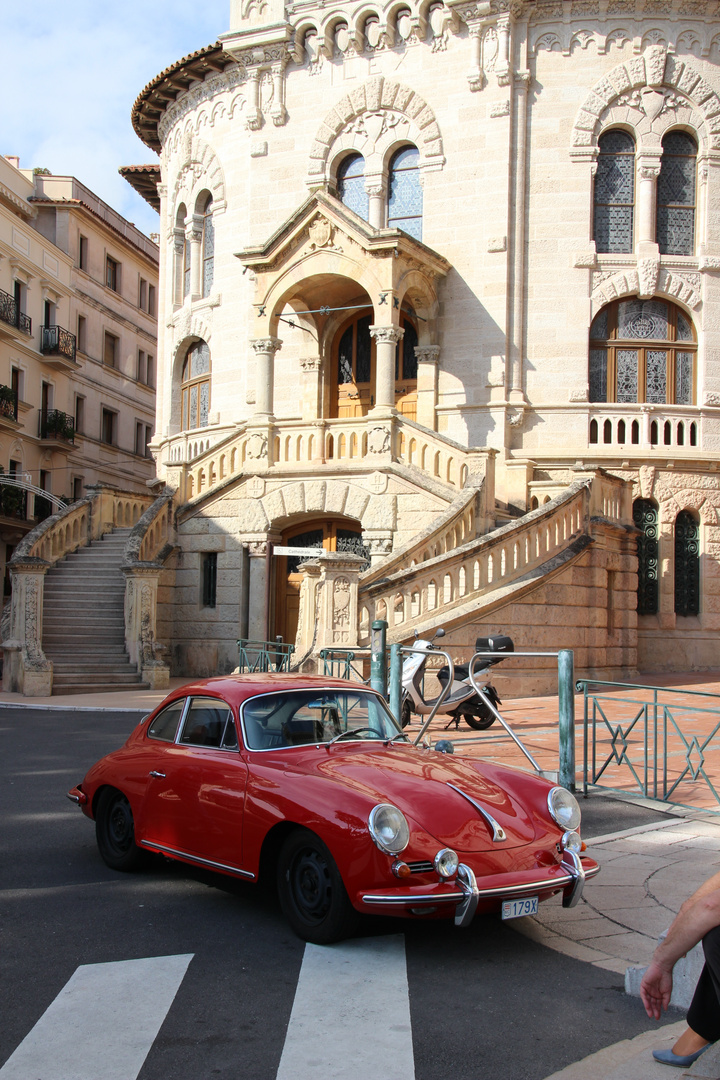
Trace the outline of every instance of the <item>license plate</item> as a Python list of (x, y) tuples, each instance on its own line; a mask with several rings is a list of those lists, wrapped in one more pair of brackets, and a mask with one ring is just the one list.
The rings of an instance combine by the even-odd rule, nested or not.
[(503, 902), (502, 907), (502, 920), (537, 914), (538, 910), (538, 896), (528, 898), (520, 899)]

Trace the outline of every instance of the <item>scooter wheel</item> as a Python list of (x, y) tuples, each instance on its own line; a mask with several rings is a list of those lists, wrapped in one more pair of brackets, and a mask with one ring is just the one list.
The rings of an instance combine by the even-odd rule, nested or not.
[(404, 730), (411, 722), (412, 712), (409, 699), (407, 699), (402, 702), (401, 711), (401, 726)]
[(469, 713), (464, 713), (463, 718), (470, 727), (476, 730), (485, 730), (491, 727), (496, 718), (489, 710), (485, 710), (481, 716)]

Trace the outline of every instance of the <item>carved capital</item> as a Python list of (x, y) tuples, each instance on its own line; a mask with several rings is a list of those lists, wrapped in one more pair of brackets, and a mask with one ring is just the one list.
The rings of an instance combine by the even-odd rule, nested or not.
[(281, 349), (282, 345), (282, 341), (274, 337), (267, 337), (269, 338), (255, 339), (250, 341), (251, 346), (256, 354), (273, 354)]
[(428, 346), (416, 346), (414, 352), (418, 363), (431, 363), (438, 364), (440, 353), (440, 347), (437, 345), (432, 345)]
[(391, 327), (371, 326), (370, 331), (371, 336), (380, 344), (395, 344), (401, 340), (404, 335), (404, 330), (399, 327), (389, 326)]
[(640, 180), (653, 181), (657, 179), (660, 173), (661, 166), (659, 159), (658, 162), (641, 159), (639, 166), (638, 173)]
[(300, 361), (301, 370), (305, 373), (310, 373), (319, 372), (322, 368), (322, 361), (320, 357), (311, 357), (307, 358), (301, 358)]

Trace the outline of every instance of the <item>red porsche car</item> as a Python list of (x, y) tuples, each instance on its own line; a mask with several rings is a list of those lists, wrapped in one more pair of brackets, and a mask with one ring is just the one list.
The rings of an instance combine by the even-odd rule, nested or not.
[(564, 906), (577, 904), (585, 879), (598, 873), (598, 864), (581, 854), (580, 809), (573, 795), (543, 779), (508, 768), (413, 745), (392, 719), (381, 696), (368, 688), (337, 679), (271, 674), (218, 677), (179, 687), (133, 731), (124, 746), (102, 758), (68, 794), (95, 823), (98, 849), (109, 868), (132, 871), (152, 852), (255, 882), (263, 875), (275, 875), (282, 909), (294, 931), (302, 938), (322, 945), (350, 935), (361, 913), (383, 913), (415, 918), (453, 917), (458, 926), (468, 926), (476, 912), (500, 911), (505, 919), (536, 912), (538, 903), (562, 891)]

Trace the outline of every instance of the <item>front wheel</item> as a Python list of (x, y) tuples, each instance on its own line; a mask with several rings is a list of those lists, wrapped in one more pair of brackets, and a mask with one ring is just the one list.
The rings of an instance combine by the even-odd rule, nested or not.
[(123, 793), (113, 788), (105, 788), (99, 798), (95, 815), (96, 827), (96, 840), (101, 857), (108, 867), (121, 871), (130, 871), (139, 868), (147, 854), (135, 844), (133, 815), (129, 802)]
[(411, 698), (407, 697), (402, 701), (401, 710), (401, 726), (403, 729), (410, 725), (412, 717), (412, 711), (410, 699)]
[(349, 936), (357, 925), (358, 915), (350, 902), (340, 874), (331, 854), (324, 843), (313, 832), (303, 829), (292, 833), (285, 842), (280, 853), (277, 870), (278, 891), (281, 908), (292, 929), (302, 940), (321, 945), (339, 941)]

